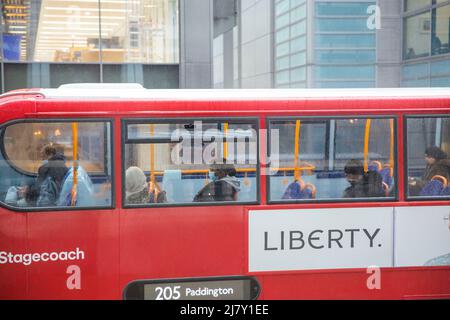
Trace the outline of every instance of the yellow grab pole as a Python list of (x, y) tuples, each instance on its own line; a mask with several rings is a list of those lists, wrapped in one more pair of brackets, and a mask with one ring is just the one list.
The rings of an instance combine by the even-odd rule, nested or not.
[[(154, 143), (150, 144), (150, 182), (149, 189), (150, 193), (154, 192), (155, 186), (155, 179), (154, 160)], [(154, 124), (150, 124), (150, 134), (152, 138), (154, 135)]]
[(78, 177), (77, 172), (78, 164), (78, 149), (77, 151), (78, 143), (78, 126), (76, 122), (72, 123), (73, 141), (73, 184), (71, 194), (71, 206), (75, 206), (76, 205), (77, 193), (77, 189)]
[(223, 153), (224, 159), (227, 159), (228, 155), (227, 140), (226, 141), (228, 128), (228, 123), (224, 123), (224, 134), (225, 142), (223, 144), (223, 150), (224, 148)]
[(390, 157), (389, 164), (391, 169), (395, 168), (394, 167), (394, 129), (394, 120), (392, 119), (390, 119)]
[(367, 119), (366, 122), (365, 132), (364, 145), (364, 171), (367, 172), (368, 172), (368, 166), (369, 168), (368, 159), (369, 147), (370, 135), (371, 123), (371, 119)]
[(294, 178), (295, 180), (299, 180), (300, 176), (300, 173), (298, 169), (298, 161), (300, 138), (300, 128), (301, 124), (300, 120), (296, 120), (295, 135), (295, 140), (294, 159)]

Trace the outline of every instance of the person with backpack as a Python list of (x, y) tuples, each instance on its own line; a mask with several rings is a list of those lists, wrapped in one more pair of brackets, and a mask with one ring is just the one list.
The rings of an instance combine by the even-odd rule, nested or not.
[(38, 169), (38, 173), (36, 181), (39, 192), (39, 194), (35, 205), (39, 207), (50, 206), (55, 206), (58, 200), (64, 178), (69, 170), (66, 165), (66, 160), (63, 152), (56, 144), (49, 144), (44, 146), (41, 152), (44, 162)]

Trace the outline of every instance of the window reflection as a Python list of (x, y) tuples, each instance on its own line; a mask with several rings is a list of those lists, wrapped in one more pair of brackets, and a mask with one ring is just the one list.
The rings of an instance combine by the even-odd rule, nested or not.
[(40, 1), (18, 0), (2, 0), (2, 12), (5, 24), (3, 38), (4, 50), (3, 54), (5, 61), (65, 62), (72, 63), (96, 63), (100, 62), (115, 63), (133, 62), (138, 63), (178, 63), (178, 0), (109, 0), (105, 1), (91, 0), (70, 1), (66, 0), (44, 0)]

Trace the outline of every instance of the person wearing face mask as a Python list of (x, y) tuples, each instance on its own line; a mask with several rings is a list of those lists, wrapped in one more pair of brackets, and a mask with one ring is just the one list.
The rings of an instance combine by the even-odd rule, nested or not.
[(213, 181), (209, 183), (204, 187), (200, 190), (194, 198), (194, 202), (226, 201), (238, 201), (238, 193), (240, 190), (240, 181), (236, 177), (236, 170), (232, 164), (226, 164), (224, 160), (224, 164), (213, 164), (210, 169), (214, 175)]
[(376, 171), (372, 171), (364, 172), (364, 167), (361, 161), (357, 160), (350, 160), (346, 165), (344, 169), (347, 181), (350, 183), (350, 187), (346, 188), (343, 194), (343, 198), (355, 198), (378, 197), (384, 197), (385, 193), (383, 189), (382, 178), (380, 174)]

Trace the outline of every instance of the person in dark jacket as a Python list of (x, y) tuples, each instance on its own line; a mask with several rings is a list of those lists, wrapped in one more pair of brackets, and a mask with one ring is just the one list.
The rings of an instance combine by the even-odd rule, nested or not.
[(378, 172), (369, 170), (366, 174), (364, 171), (364, 167), (361, 161), (357, 160), (350, 160), (345, 166), (344, 170), (347, 180), (351, 185), (347, 188), (346, 188), (343, 194), (343, 198), (355, 198), (378, 197), (385, 197), (385, 193), (383, 189), (382, 178)]
[(39, 167), (36, 183), (39, 190), (39, 195), (37, 203), (38, 206), (51, 206), (56, 205), (64, 178), (69, 170), (66, 165), (66, 160), (62, 150), (56, 144), (49, 144), (44, 146), (41, 153), (45, 163)]
[(210, 169), (214, 174), (214, 180), (201, 189), (194, 198), (194, 202), (224, 201), (237, 201), (238, 197), (238, 193), (240, 190), (240, 181), (236, 177), (236, 170), (232, 164), (225, 164), (225, 160), (223, 164), (213, 164)]
[(428, 182), (430, 182), (433, 177), (437, 176), (441, 176), (450, 181), (450, 161), (447, 157), (447, 154), (440, 148), (436, 146), (430, 146), (425, 151), (425, 157), (426, 167), (421, 179), (417, 179), (411, 178), (409, 182), (409, 194), (413, 196), (415, 195), (419, 195), (421, 191)]

